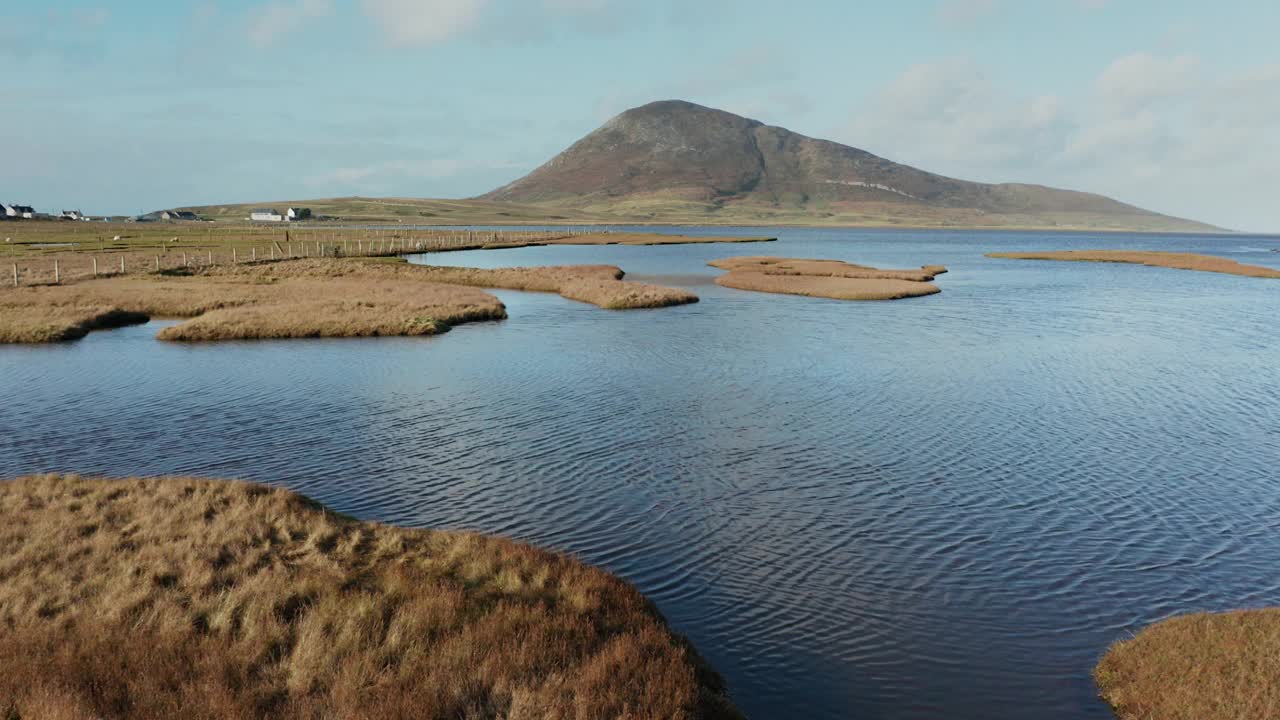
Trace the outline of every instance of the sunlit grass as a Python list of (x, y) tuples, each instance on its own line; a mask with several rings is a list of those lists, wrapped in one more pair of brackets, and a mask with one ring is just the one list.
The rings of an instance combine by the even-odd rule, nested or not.
[(1112, 645), (1093, 673), (1102, 694), (1121, 720), (1265, 720), (1280, 717), (1280, 608), (1213, 614), (1202, 613), (1176, 617), (1150, 626), (1134, 637)]
[(916, 270), (886, 270), (832, 260), (793, 259), (770, 257), (735, 257), (712, 261), (708, 265), (729, 271), (715, 280), (717, 284), (727, 287), (760, 292), (809, 296), (845, 300), (888, 300), (936, 294), (941, 290), (928, 281), (948, 270), (942, 266), (926, 266)]
[(1011, 259), (1124, 263), (1176, 269), (1193, 270), (1265, 278), (1280, 278), (1280, 269), (1245, 264), (1226, 258), (1199, 254), (1151, 251), (1098, 250), (1080, 250), (1072, 251), (1012, 252), (990, 253), (987, 257)]
[(482, 535), (396, 528), (351, 520), (288, 491), (241, 483), (183, 478), (98, 480), (53, 475), (0, 482), (0, 717), (20, 720), (111, 718), (736, 718), (719, 679), (632, 586), (570, 558)]

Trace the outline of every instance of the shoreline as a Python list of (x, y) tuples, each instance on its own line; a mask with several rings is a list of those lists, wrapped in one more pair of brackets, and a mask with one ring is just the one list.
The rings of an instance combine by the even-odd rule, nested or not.
[(1280, 624), (1280, 607), (1220, 612), (1197, 612), (1181, 614), (1148, 625), (1135, 634), (1112, 644), (1094, 667), (1093, 676), (1101, 697), (1119, 720), (1143, 720), (1150, 717), (1165, 720), (1207, 720), (1213, 718), (1271, 718), (1280, 704)]
[(947, 272), (947, 268), (939, 265), (922, 266), (919, 270), (889, 270), (831, 260), (745, 256), (710, 261), (709, 266), (728, 271), (713, 280), (718, 285), (738, 290), (854, 301), (875, 301), (896, 300), (938, 294), (942, 290), (930, 282), (937, 276)]
[(0, 706), (22, 717), (335, 717), (574, 717), (587, 708), (592, 716), (741, 720), (721, 677), (638, 589), (616, 576), (555, 551), (480, 533), (404, 528), (354, 519), (289, 490), (246, 482), (182, 477), (108, 479), (52, 474), (0, 480), (0, 542), (6, 549), (0, 568), (6, 580), (0, 590)]
[(698, 296), (680, 289), (623, 280), (624, 272), (616, 266), (557, 266), (490, 270), (409, 264), (400, 259), (298, 259), (211, 266), (0, 289), (0, 344), (43, 344), (79, 340), (91, 331), (144, 323), (155, 317), (184, 318), (183, 322), (159, 330), (157, 340), (191, 342), (338, 337), (424, 336), (440, 334), (461, 323), (507, 319), (506, 309), (499, 299), (481, 288), (500, 288), (549, 292), (609, 310), (660, 308), (697, 302)]
[(1182, 270), (1271, 279), (1280, 278), (1280, 269), (1264, 266), (1244, 264), (1232, 259), (1202, 254), (1156, 251), (1103, 250), (1071, 250), (1067, 251), (1005, 252), (986, 253), (986, 257), (999, 259), (1030, 260), (1057, 262), (1084, 262), (1126, 264)]

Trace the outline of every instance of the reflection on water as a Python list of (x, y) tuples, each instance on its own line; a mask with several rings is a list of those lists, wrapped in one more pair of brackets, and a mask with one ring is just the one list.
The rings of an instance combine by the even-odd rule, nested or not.
[[(102, 333), (62, 347), (0, 348), (0, 476), (47, 470), (244, 477), (284, 484), (357, 516), (399, 523), (495, 531), (575, 553), (634, 581), (726, 676), (740, 705), (754, 717), (983, 718), (1108, 718), (1087, 673), (1111, 640), (1176, 611), (1280, 604), (1280, 476), (1280, 282), (1130, 266), (991, 260), (984, 251), (1118, 247), (1210, 252), (1280, 267), (1275, 239), (785, 230), (779, 243), (746, 246), (552, 247), (435, 255), (429, 262), (489, 266), (599, 262), (619, 264), (636, 278), (691, 287), (701, 304), (654, 311), (608, 312), (550, 295), (501, 292), (510, 320), (465, 326), (437, 338), (294, 341), (183, 346), (154, 342), (155, 324)], [(941, 295), (899, 303), (852, 303), (741, 292), (715, 287), (706, 260), (740, 254), (833, 257), (887, 268), (947, 263)]]

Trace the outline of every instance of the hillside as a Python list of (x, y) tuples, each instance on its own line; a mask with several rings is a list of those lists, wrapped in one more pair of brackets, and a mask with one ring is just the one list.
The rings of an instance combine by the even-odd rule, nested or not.
[(472, 199), (344, 198), (247, 203), (184, 208), (214, 220), (243, 221), (252, 208), (304, 206), (321, 216), (347, 222), (390, 222), (431, 225), (570, 225), (624, 223), (650, 224), (793, 225), (1000, 228), (1040, 228), (1174, 232), (1222, 232), (1218, 227), (1152, 212), (1099, 195), (1027, 184), (986, 184), (950, 178), (894, 162), (854, 147), (809, 137), (730, 113), (680, 101), (661, 101), (623, 112), (526, 176)]
[(805, 136), (725, 112), (681, 101), (662, 101), (623, 112), (528, 175), (478, 198), (582, 212), (655, 219), (669, 215), (820, 223), (1067, 227), (1186, 231), (1212, 231), (1212, 226), (1157, 214), (1098, 195), (1026, 184), (985, 184), (949, 178), (887, 160), (860, 149)]

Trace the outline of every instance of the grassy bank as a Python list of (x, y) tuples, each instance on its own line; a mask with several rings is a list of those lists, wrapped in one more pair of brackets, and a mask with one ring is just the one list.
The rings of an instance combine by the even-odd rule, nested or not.
[(698, 301), (697, 296), (679, 289), (622, 281), (623, 272), (615, 266), (562, 266), (492, 270), (424, 266), (359, 259), (307, 259), (208, 266), (46, 285), (0, 288), (0, 343), (42, 343), (77, 339), (94, 329), (144, 322), (152, 317), (190, 318), (158, 333), (162, 340), (191, 341), (340, 337), (433, 335), (461, 323), (506, 318), (505, 308), (496, 297), (478, 288), (504, 288), (551, 292), (608, 309), (656, 308)]
[(0, 273), (0, 285), (12, 285), (15, 271), (20, 284), (36, 284), (108, 274), (131, 274), (267, 260), (321, 257), (383, 257), (419, 253), (557, 245), (651, 245), (760, 242), (775, 240), (771, 237), (693, 236), (632, 232), (610, 232), (578, 227), (552, 231), (511, 229), (490, 230), (379, 228), (349, 227), (333, 224), (298, 225), (190, 222), (154, 223), (96, 223), (41, 221), (0, 223)]
[(96, 328), (145, 321), (151, 317), (192, 318), (160, 332), (159, 338), (169, 340), (216, 340), (274, 338), (432, 335), (459, 323), (505, 318), (505, 307), (493, 296), (477, 289), (439, 284), (397, 269), (361, 261), (297, 260), (103, 278), (68, 284), (0, 289), (0, 343), (38, 343), (75, 339)]
[(1201, 613), (1177, 617), (1150, 626), (1132, 638), (1113, 645), (1096, 667), (1094, 675), (1102, 695), (1121, 720), (1260, 720), (1280, 717), (1280, 608), (1212, 614)]
[[(264, 202), (182, 208), (221, 220), (242, 221), (254, 207), (310, 206), (315, 212), (349, 222), (455, 225), (552, 225), (625, 224), (646, 225), (879, 227), (884, 228), (966, 228), (1173, 232), (1186, 232), (1187, 224), (1171, 218), (1141, 214), (1123, 215), (1075, 211), (995, 214), (971, 208), (948, 208), (880, 201), (857, 202), (753, 203), (691, 200), (684, 196), (661, 193), (571, 202), (522, 203), (472, 199), (437, 199), (352, 197)], [(1216, 229), (1202, 225), (1204, 232)]]
[(1075, 251), (1012, 252), (990, 253), (987, 257), (1011, 259), (1118, 263), (1136, 264), (1157, 267), (1229, 274), (1251, 277), (1270, 278), (1280, 278), (1280, 269), (1243, 264), (1227, 258), (1197, 254), (1150, 251), (1092, 250)]
[(197, 718), (737, 718), (720, 680), (632, 586), (569, 558), (512, 542), (473, 534), (402, 529), (351, 520), (287, 491), (243, 483), (182, 478), (107, 480), (42, 475), (0, 483), (0, 716), (18, 720)]
[(928, 281), (947, 270), (941, 266), (926, 266), (918, 270), (886, 270), (831, 260), (790, 259), (767, 257), (737, 257), (713, 261), (708, 265), (729, 271), (716, 279), (716, 284), (737, 289), (782, 294), (789, 294), (847, 300), (888, 300), (936, 294), (941, 290)]
[(623, 271), (615, 266), (593, 265), (541, 267), (490, 269), (438, 266), (414, 266), (415, 271), (435, 282), (490, 288), (496, 288), (557, 293), (567, 298), (593, 304), (606, 309), (635, 309), (664, 307), (698, 302), (698, 296), (684, 290), (655, 285), (625, 281)]

